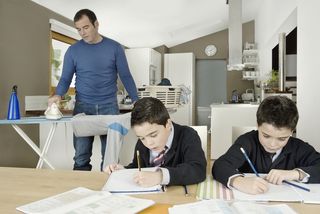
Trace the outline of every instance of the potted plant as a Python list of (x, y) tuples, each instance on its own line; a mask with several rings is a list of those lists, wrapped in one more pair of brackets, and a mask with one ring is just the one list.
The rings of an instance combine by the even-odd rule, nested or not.
[(269, 79), (266, 82), (266, 89), (271, 91), (272, 92), (278, 91), (279, 87), (279, 77), (278, 72), (279, 74), (278, 70), (272, 70), (269, 75)]

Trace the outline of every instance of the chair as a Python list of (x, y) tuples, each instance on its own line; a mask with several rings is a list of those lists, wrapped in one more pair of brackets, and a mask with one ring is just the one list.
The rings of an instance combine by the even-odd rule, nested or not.
[(192, 128), (196, 131), (197, 131), (197, 132), (200, 137), (201, 141), (201, 145), (203, 150), (205, 154), (206, 160), (207, 158), (207, 135), (208, 133), (207, 126), (189, 126)]
[(257, 130), (257, 127), (255, 126), (233, 126), (232, 129), (232, 144), (234, 143), (237, 138), (241, 135), (253, 130)]

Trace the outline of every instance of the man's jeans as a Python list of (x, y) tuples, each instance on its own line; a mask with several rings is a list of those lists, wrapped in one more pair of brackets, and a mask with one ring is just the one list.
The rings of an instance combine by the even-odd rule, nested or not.
[[(92, 145), (94, 140), (94, 136), (86, 137), (77, 137), (73, 134), (73, 142), (75, 150), (74, 163), (73, 170), (85, 170), (89, 171), (92, 169), (92, 165), (90, 163), (90, 159), (92, 155)], [(90, 104), (82, 102), (76, 101), (74, 110), (73, 115), (81, 113), (85, 113), (87, 115), (115, 115), (119, 114), (119, 110), (117, 102), (100, 105)], [(102, 170), (103, 163), (106, 146), (106, 141), (107, 135), (100, 136), (101, 146), (101, 150), (102, 160), (100, 168)]]

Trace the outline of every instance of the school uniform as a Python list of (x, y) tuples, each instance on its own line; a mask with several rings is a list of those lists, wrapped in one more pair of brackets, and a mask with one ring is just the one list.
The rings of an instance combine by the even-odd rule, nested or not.
[[(206, 161), (204, 153), (201, 147), (201, 141), (196, 131), (191, 128), (187, 126), (183, 126), (173, 123), (173, 130), (174, 130), (171, 143), (169, 141), (169, 148), (164, 157), (164, 162), (160, 167), (168, 170), (170, 179), (168, 185), (182, 185), (195, 184), (203, 181), (206, 177)], [(140, 156), (140, 161), (141, 167), (152, 167), (152, 164), (150, 162), (150, 150), (146, 147), (143, 144), (139, 139), (135, 147), (134, 157), (133, 162), (124, 168), (138, 168), (137, 161), (136, 151), (139, 150)]]
[(290, 137), (287, 144), (282, 149), (276, 160), (272, 161), (272, 154), (268, 153), (259, 142), (258, 135), (258, 130), (252, 131), (240, 136), (224, 155), (223, 155), (214, 162), (212, 169), (212, 176), (218, 181), (227, 186), (229, 177), (243, 173), (254, 173), (240, 150), (241, 146), (245, 150), (249, 158), (252, 162), (258, 173), (267, 173), (272, 169), (277, 169), (290, 170), (298, 168), (309, 175), (307, 183), (320, 183), (320, 155), (312, 146), (297, 138)]

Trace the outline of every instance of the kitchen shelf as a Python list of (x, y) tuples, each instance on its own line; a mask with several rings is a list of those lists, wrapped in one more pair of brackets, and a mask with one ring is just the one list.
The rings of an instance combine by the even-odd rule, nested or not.
[(255, 67), (259, 65), (258, 62), (245, 62), (244, 65), (244, 67)]
[(246, 50), (247, 49), (243, 50), (243, 55), (247, 56), (250, 55), (250, 56), (253, 55), (258, 55), (258, 50), (256, 49), (248, 49)]
[[(243, 79), (246, 80), (254, 80), (258, 78), (259, 74), (258, 70), (259, 62), (258, 51), (256, 48), (256, 44), (252, 43), (246, 43), (246, 46), (247, 48), (243, 50), (243, 66), (244, 64), (243, 73)], [(252, 46), (252, 50), (251, 48)]]

